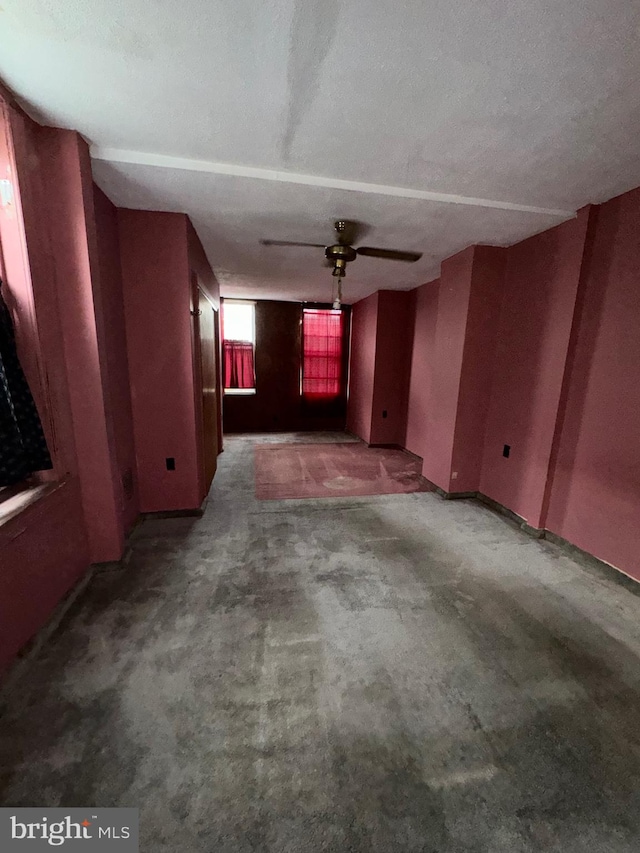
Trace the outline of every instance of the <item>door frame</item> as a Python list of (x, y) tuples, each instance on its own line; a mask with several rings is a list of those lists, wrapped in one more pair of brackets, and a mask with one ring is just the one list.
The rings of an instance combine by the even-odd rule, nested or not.
[(202, 361), (200, 330), (200, 294), (204, 297), (209, 304), (213, 313), (214, 331), (214, 342), (216, 365), (216, 407), (218, 444), (216, 457), (220, 454), (223, 448), (222, 431), (221, 389), (222, 383), (221, 370), (220, 313), (213, 301), (199, 282), (198, 276), (194, 269), (190, 269), (190, 284), (192, 356), (197, 453), (198, 461), (198, 489), (203, 501), (206, 497), (209, 490), (205, 488), (206, 478), (206, 471), (204, 447), (205, 436), (204, 421), (203, 392)]

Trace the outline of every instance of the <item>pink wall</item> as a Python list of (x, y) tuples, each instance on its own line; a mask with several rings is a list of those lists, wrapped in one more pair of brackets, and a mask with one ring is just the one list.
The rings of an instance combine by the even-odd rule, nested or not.
[(381, 290), (378, 294), (378, 305), (375, 356), (375, 375), (372, 404), (370, 444), (403, 444), (406, 430), (407, 403), (412, 345), (411, 335), (413, 328), (414, 297), (411, 291), (406, 292)]
[(403, 445), (406, 430), (407, 406), (409, 385), (414, 307), (415, 299), (412, 292), (378, 291), (377, 293), (355, 304), (352, 309), (351, 326), (351, 354), (349, 396), (347, 412), (347, 429), (372, 445), (393, 444)]
[(435, 334), (438, 309), (439, 280), (421, 286), (414, 291), (415, 296), (410, 370), (406, 430), (404, 446), (413, 453), (421, 457), (426, 454), (428, 441), (427, 426), (431, 395), (432, 380), (434, 364)]
[(478, 491), (482, 467), (485, 431), (491, 396), (491, 388), (494, 364), (494, 348), (491, 343), (496, 340), (503, 291), (506, 251), (500, 248), (484, 246), (476, 246), (473, 251), (473, 259), (464, 344), (451, 466), (450, 490), (454, 492)]
[[(0, 176), (13, 184), (15, 199), (0, 210), (3, 292), (15, 321), (19, 354), (40, 412), (55, 468), (40, 475), (50, 490), (21, 512), (0, 523), (0, 672), (46, 621), (58, 603), (92, 563), (118, 559), (122, 554), (125, 534), (138, 514), (137, 495), (124, 491), (133, 465), (143, 473), (145, 509), (189, 509), (200, 505), (194, 378), (191, 333), (190, 272), (193, 268), (209, 296), (218, 303), (217, 284), (195, 233), (184, 215), (120, 211), (93, 185), (88, 147), (77, 133), (40, 126), (28, 118), (0, 89)], [(133, 406), (130, 395), (128, 350), (132, 351)], [(176, 457), (176, 472), (166, 472), (165, 456)], [(121, 274), (120, 253), (127, 275)]]
[(41, 128), (4, 100), (0, 91), (0, 169), (2, 178), (11, 180), (14, 191), (14, 204), (0, 209), (0, 232), (4, 261), (4, 295), (12, 310), (17, 330), (19, 354), (42, 418), (54, 463), (54, 473), (46, 479), (59, 479), (56, 490), (0, 526), (0, 673), (4, 670), (19, 650), (43, 625), (59, 601), (89, 567), (89, 551), (78, 479), (73, 423), (60, 318), (52, 260), (60, 248), (51, 239), (46, 205), (48, 194), (44, 179), (46, 162), (41, 149)]
[(67, 481), (56, 488), (54, 492), (37, 501), (10, 521), (0, 527), (0, 675), (4, 671), (24, 644), (30, 640), (46, 622), (61, 599), (87, 570), (89, 563), (86, 535), (82, 521), (78, 480)]
[[(443, 262), (441, 282), (416, 289), (413, 312), (403, 303), (392, 306), (381, 292), (355, 305), (351, 379), (355, 392), (349, 422), (363, 438), (385, 395), (381, 389), (403, 381), (400, 367), (392, 368), (384, 355), (397, 349), (401, 328), (413, 343), (408, 368), (408, 399), (405, 446), (423, 457), (424, 475), (448, 492), (481, 492), (524, 518), (533, 527), (544, 527), (640, 580), (637, 534), (640, 515), (640, 382), (640, 296), (640, 188), (598, 207), (583, 208), (576, 218), (507, 249), (474, 246)], [(511, 446), (509, 459), (502, 456), (505, 443)], [(389, 369), (383, 379), (380, 365)]]
[(52, 260), (61, 319), (81, 495), (89, 540), (91, 562), (115, 561), (121, 557), (124, 549), (124, 533), (118, 495), (120, 485), (116, 462), (113, 415), (108, 398), (108, 335), (104, 317), (90, 160), (87, 144), (74, 132), (42, 127), (42, 147), (51, 240), (55, 248)]
[(97, 233), (103, 315), (109, 338), (109, 345), (107, 349), (108, 407), (112, 414), (117, 468), (117, 496), (119, 512), (124, 535), (130, 530), (139, 513), (136, 477), (136, 465), (126, 336), (117, 216), (116, 208), (102, 191), (94, 185), (94, 204)]
[(368, 443), (371, 439), (372, 414), (376, 355), (376, 341), (378, 317), (378, 295), (377, 293), (353, 305), (351, 320), (351, 332), (349, 394), (347, 413), (347, 429)]
[[(121, 252), (128, 355), (130, 375), (140, 508), (144, 512), (196, 509), (201, 505), (201, 476), (197, 431), (196, 396), (194, 386), (191, 310), (191, 286), (186, 215), (119, 209), (118, 213), (119, 237)], [(175, 458), (175, 471), (166, 470), (167, 457)]]
[[(533, 527), (540, 527), (551, 452), (586, 238), (589, 209), (584, 209), (578, 217), (508, 249), (505, 288), (497, 340), (490, 409), (487, 424), (480, 491), (522, 516)], [(502, 456), (504, 444), (512, 446), (509, 459)]]
[(474, 251), (472, 246), (443, 262), (440, 281), (433, 358), (433, 370), (431, 382), (431, 397), (426, 426), (428, 438), (423, 459), (423, 475), (432, 482), (446, 491), (450, 491), (454, 443), (467, 319), (467, 313), (470, 294)]
[(561, 425), (555, 481), (552, 486), (546, 527), (556, 533), (640, 580), (640, 557), (638, 547), (640, 511), (640, 297), (640, 188), (603, 204), (599, 209), (595, 239), (577, 316), (575, 350), (569, 364), (566, 409)]
[(190, 220), (187, 217), (187, 231), (189, 262), (190, 267), (196, 275), (198, 280), (198, 284), (206, 294), (215, 309), (219, 311), (220, 305), (220, 301), (219, 284), (212, 269), (200, 240)]

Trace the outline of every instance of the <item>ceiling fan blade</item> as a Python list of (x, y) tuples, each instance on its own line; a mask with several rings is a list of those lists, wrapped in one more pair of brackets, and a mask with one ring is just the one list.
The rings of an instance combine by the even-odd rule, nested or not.
[(422, 257), (422, 253), (416, 252), (391, 250), (387, 249), (363, 246), (356, 249), (358, 255), (372, 257), (389, 260), (393, 260), (407, 262), (416, 262)]
[(266, 239), (261, 239), (259, 244), (266, 246), (297, 246), (304, 247), (325, 248), (325, 244), (314, 244), (301, 242), (291, 241), (272, 240)]

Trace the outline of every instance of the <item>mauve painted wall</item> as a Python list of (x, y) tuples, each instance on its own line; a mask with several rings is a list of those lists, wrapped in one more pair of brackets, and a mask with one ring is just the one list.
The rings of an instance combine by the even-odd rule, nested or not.
[(107, 397), (109, 384), (107, 359), (108, 337), (103, 311), (90, 158), (87, 144), (76, 132), (43, 128), (46, 151), (46, 180), (48, 199), (57, 298), (61, 318), (82, 499), (89, 541), (91, 562), (118, 561), (124, 550), (124, 533), (118, 499), (119, 480), (116, 462), (113, 420)]
[(569, 382), (563, 426), (547, 519), (548, 529), (640, 580), (640, 333), (640, 188), (601, 205), (599, 210), (593, 252), (586, 279)]
[[(523, 517), (534, 528), (541, 522), (546, 483), (585, 243), (589, 211), (584, 208), (578, 217), (508, 249), (503, 302), (497, 338), (490, 406), (487, 422), (480, 491)], [(502, 456), (505, 443), (511, 446), (509, 459)]]
[[(140, 506), (142, 512), (194, 509), (200, 506), (200, 481), (192, 350), (191, 291), (188, 247), (187, 216), (180, 214), (118, 209), (125, 314)], [(167, 457), (175, 458), (175, 471), (166, 470)]]
[(414, 328), (412, 338), (413, 343), (411, 355), (405, 446), (411, 452), (423, 458), (428, 447), (428, 436), (427, 427), (434, 362), (435, 336), (438, 306), (439, 280), (421, 286), (414, 291)]
[(451, 467), (451, 492), (474, 492), (479, 490), (482, 466), (485, 431), (490, 403), (495, 344), (502, 300), (506, 250), (496, 247), (476, 246), (473, 251), (472, 277), (467, 312), (465, 337)]
[(0, 526), (0, 673), (5, 669), (20, 649), (44, 624), (60, 600), (89, 567), (89, 552), (78, 482), (71, 408), (67, 382), (64, 347), (51, 259), (61, 247), (50, 240), (46, 182), (48, 161), (41, 148), (41, 128), (18, 111), (0, 101), (0, 167), (3, 177), (9, 177), (14, 185), (15, 205), (11, 210), (0, 209), (0, 238), (2, 242), (6, 277), (4, 292), (16, 319), (20, 356), (41, 413), (55, 465), (55, 477), (63, 481), (54, 492)]
[(408, 396), (413, 328), (414, 295), (411, 291), (396, 291), (380, 290), (378, 294), (378, 314), (375, 353), (375, 370), (371, 421), (370, 444), (403, 444), (406, 430)]
[(45, 496), (0, 527), (0, 674), (6, 669), (19, 651), (46, 623), (60, 601), (88, 569), (89, 561), (87, 540), (84, 528), (77, 479), (70, 479), (57, 487), (53, 493)]
[(219, 285), (197, 233), (190, 220), (187, 217), (187, 232), (189, 263), (191, 269), (197, 275), (198, 283), (209, 299), (216, 310), (220, 309), (220, 300)]
[[(423, 457), (423, 474), (448, 491), (481, 491), (524, 518), (534, 527), (543, 526), (640, 580), (638, 533), (640, 514), (640, 319), (640, 188), (598, 207), (583, 208), (576, 218), (507, 249), (475, 246), (443, 262), (440, 285), (424, 285), (415, 292), (413, 347), (411, 356), (405, 447)], [(394, 325), (393, 313), (378, 311), (378, 293), (354, 306), (351, 382), (355, 391), (350, 406), (349, 427), (365, 438), (373, 414), (376, 349), (383, 323)], [(502, 457), (504, 443), (512, 446), (509, 459)]]
[(378, 292), (352, 306), (349, 393), (347, 412), (347, 429), (368, 443), (371, 439), (372, 415), (376, 357), (376, 344), (378, 317)]
[(423, 457), (423, 475), (447, 492), (452, 489), (451, 476), (455, 432), (467, 320), (467, 311), (470, 294), (474, 249), (471, 247), (442, 262), (433, 357), (433, 369), (431, 387), (431, 401), (427, 415), (427, 428), (428, 439)]
[(108, 401), (113, 420), (116, 459), (118, 472), (117, 495), (122, 527), (125, 534), (129, 531), (136, 519), (139, 511), (136, 478), (136, 466), (125, 323), (117, 214), (116, 208), (102, 191), (94, 185), (94, 201), (99, 258), (102, 304), (105, 325), (108, 331), (108, 344), (106, 353), (108, 370)]

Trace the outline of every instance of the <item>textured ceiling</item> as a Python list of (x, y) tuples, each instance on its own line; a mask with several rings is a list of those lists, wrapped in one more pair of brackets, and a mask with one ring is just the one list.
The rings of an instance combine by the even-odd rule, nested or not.
[(640, 184), (640, 4), (625, 0), (509, 0), (394, 0), (184, 0), (178, 3), (161, 0), (3, 0), (0, 15), (0, 75), (36, 116), (53, 124), (78, 129), (92, 143), (96, 181), (117, 204), (190, 213), (226, 294), (278, 298), (326, 298), (332, 282), (319, 250), (262, 248), (259, 237), (330, 242), (332, 219), (345, 216), (370, 224), (366, 244), (423, 251), (426, 255), (415, 266), (360, 258), (349, 267), (345, 290), (349, 301), (381, 287), (407, 288), (436, 277), (441, 259), (473, 242), (508, 244), (565, 219), (584, 203), (601, 201)]

